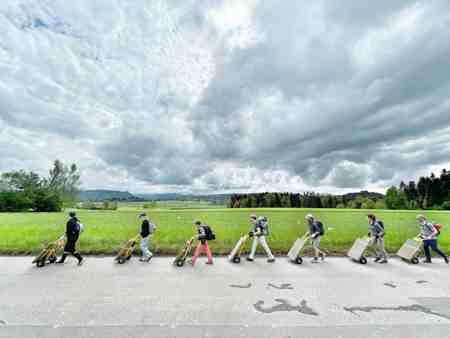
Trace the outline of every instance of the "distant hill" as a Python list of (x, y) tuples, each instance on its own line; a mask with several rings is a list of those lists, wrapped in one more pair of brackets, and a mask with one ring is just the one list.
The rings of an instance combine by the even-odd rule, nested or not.
[(360, 192), (349, 193), (342, 195), (343, 199), (348, 201), (351, 200), (353, 200), (359, 197), (367, 198), (375, 200), (381, 199), (385, 197), (383, 194), (375, 192), (364, 191), (360, 191)]
[(144, 200), (153, 201), (206, 201), (217, 204), (226, 204), (232, 194), (201, 195), (188, 194), (172, 193), (153, 193), (155, 194), (147, 193), (143, 193), (141, 194), (135, 194), (135, 196), (140, 198)]
[(103, 201), (107, 200), (114, 201), (137, 201), (142, 200), (127, 191), (102, 190), (86, 190), (80, 192), (79, 197), (79, 201)]

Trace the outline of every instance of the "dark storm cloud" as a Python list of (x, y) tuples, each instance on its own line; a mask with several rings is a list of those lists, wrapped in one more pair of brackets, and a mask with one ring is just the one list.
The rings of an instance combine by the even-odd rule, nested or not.
[[(275, 168), (287, 169), (313, 185), (327, 177), (331, 171), (333, 184), (338, 187), (361, 187), (368, 181), (392, 178), (402, 163), (389, 163), (390, 172), (373, 173), (371, 177), (364, 167), (383, 155), (383, 145), (397, 144), (426, 135), (434, 138), (434, 132), (450, 126), (448, 93), (450, 86), (450, 30), (444, 29), (450, 22), (450, 5), (444, 1), (410, 3), (408, 8), (404, 2), (392, 2), (388, 7), (379, 2), (361, 6), (352, 4), (331, 8), (323, 1), (306, 5), (292, 2), (280, 4), (268, 1), (255, 11), (256, 23), (266, 37), (255, 46), (236, 49), (220, 55), (217, 71), (193, 115), (193, 119), (198, 120), (197, 129), (206, 145), (213, 144), (209, 149), (211, 157), (230, 160), (230, 148), (234, 153), (234, 158), (247, 164), (266, 169)], [(282, 97), (274, 105), (262, 110), (260, 106), (252, 107), (252, 103), (272, 95)], [(364, 47), (369, 47), (369, 61), (358, 55)], [(255, 109), (253, 119), (245, 121), (246, 111)], [(226, 140), (227, 148), (216, 147), (219, 140)], [(440, 156), (429, 163), (441, 163), (447, 160)], [(240, 147), (243, 142), (251, 146), (247, 148)], [(354, 164), (345, 165), (346, 160)], [(358, 18), (352, 20), (350, 14)]]

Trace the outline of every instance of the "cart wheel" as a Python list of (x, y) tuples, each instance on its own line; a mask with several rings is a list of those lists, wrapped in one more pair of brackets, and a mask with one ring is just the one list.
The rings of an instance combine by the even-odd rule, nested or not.
[(181, 259), (176, 261), (176, 266), (179, 267), (183, 267), (185, 262), (185, 260)]
[(366, 263), (367, 265), (367, 259), (365, 257), (361, 257), (359, 261), (360, 263), (365, 265)]
[(232, 261), (234, 262), (232, 263), (239, 264), (241, 262), (241, 258), (239, 256), (235, 256), (236, 257), (233, 257)]
[(300, 257), (298, 257), (295, 259), (295, 263), (299, 265), (303, 263), (303, 261), (302, 257), (298, 256)]
[(411, 263), (417, 265), (415, 264), (419, 264), (419, 260), (418, 257), (415, 257), (411, 259)]
[(36, 266), (39, 268), (43, 267), (45, 266), (45, 262), (44, 260), (40, 260), (36, 262)]
[(57, 257), (55, 256), (53, 256), (49, 258), (49, 263), (52, 264), (56, 263), (57, 259)]

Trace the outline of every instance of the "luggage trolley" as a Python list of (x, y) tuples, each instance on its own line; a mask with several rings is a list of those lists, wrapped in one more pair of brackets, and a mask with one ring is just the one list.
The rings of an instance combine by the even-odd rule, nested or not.
[(303, 236), (298, 238), (294, 243), (292, 247), (289, 251), (287, 255), (289, 261), (293, 262), (299, 265), (303, 263), (303, 260), (300, 254), (307, 242), (307, 237), (308, 233)]
[(402, 246), (397, 253), (397, 257), (398, 256), (404, 260), (409, 262), (413, 264), (418, 264), (419, 262), (419, 255), (422, 245), (422, 239), (419, 237), (417, 237), (413, 239), (408, 239)]
[(370, 244), (371, 239), (367, 237), (365, 238), (357, 238), (350, 250), (348, 251), (347, 256), (351, 258), (353, 260), (358, 262), (362, 264), (367, 264), (367, 260), (364, 256), (365, 251), (366, 251)]

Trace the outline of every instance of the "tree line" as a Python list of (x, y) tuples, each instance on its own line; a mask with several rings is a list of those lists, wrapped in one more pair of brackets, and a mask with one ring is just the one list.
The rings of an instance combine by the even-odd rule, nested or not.
[(24, 211), (47, 212), (61, 211), (64, 205), (73, 206), (77, 197), (80, 178), (79, 170), (75, 164), (67, 165), (56, 159), (48, 172), (48, 177), (42, 177), (33, 171), (27, 172), (23, 170), (4, 173), (0, 175), (0, 212), (17, 212)]
[(443, 169), (438, 177), (433, 173), (429, 176), (420, 177), (417, 182), (413, 181), (408, 182), (408, 184), (402, 181), (398, 187), (393, 186), (389, 188), (386, 194), (386, 204), (389, 209), (423, 209), (446, 210), (450, 210), (450, 172), (445, 169)]
[(371, 193), (364, 191), (359, 193), (343, 195), (339, 196), (327, 194), (318, 194), (313, 192), (299, 193), (283, 193), (273, 192), (242, 194), (234, 194), (230, 196), (227, 207), (232, 208), (340, 208), (363, 209), (421, 209), (450, 210), (450, 172), (445, 169), (443, 169), (439, 177), (434, 175), (433, 173), (429, 176), (419, 178), (418, 182), (410, 181), (407, 185), (402, 181), (398, 187), (392, 186), (387, 191), (385, 196), (380, 194)]

